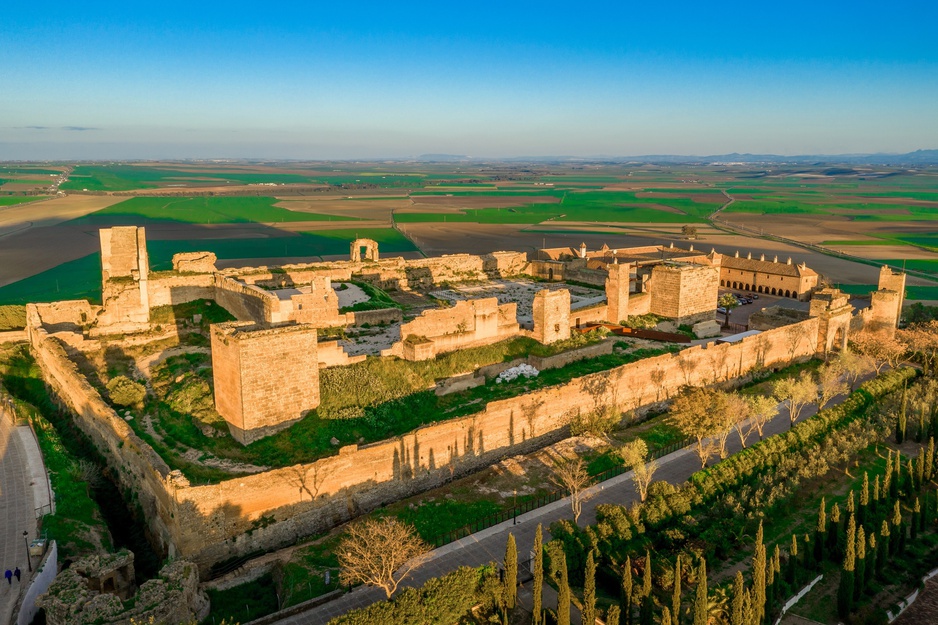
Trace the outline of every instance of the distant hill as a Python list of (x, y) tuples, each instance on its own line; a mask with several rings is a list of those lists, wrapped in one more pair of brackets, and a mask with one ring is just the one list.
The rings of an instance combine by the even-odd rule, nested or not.
[(675, 155), (605, 156), (524, 156), (504, 158), (487, 158), (445, 154), (425, 154), (417, 157), (416, 161), (445, 163), (460, 162), (516, 162), (553, 163), (639, 163), (688, 164), (741, 163), (753, 164), (762, 163), (810, 165), (815, 166), (828, 164), (849, 165), (882, 165), (899, 166), (938, 165), (938, 149), (927, 149), (901, 154), (888, 154), (882, 153), (866, 154), (806, 155), (787, 156), (768, 154), (735, 153), (703, 156)]

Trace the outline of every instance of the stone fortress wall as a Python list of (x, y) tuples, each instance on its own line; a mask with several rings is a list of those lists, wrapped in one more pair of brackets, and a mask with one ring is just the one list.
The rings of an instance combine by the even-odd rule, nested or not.
[[(528, 452), (564, 436), (573, 416), (609, 405), (631, 410), (667, 399), (685, 385), (706, 385), (736, 378), (762, 367), (776, 367), (829, 351), (846, 338), (852, 309), (839, 291), (832, 291), (811, 305), (810, 317), (731, 344), (710, 343), (593, 374), (518, 397), (492, 402), (476, 414), (426, 426), (400, 437), (367, 445), (342, 447), (337, 455), (306, 464), (233, 478), (215, 485), (193, 486), (179, 471), (173, 471), (105, 402), (68, 357), (64, 344), (49, 332), (82, 330), (81, 316), (96, 312), (87, 302), (27, 306), (29, 340), (51, 389), (76, 413), (76, 421), (106, 457), (122, 484), (137, 495), (154, 537), (166, 553), (193, 559), (203, 571), (219, 560), (293, 543), (298, 537), (320, 532), (377, 506), (434, 487), (455, 476), (470, 473), (508, 456)], [(244, 322), (267, 321), (280, 297), (243, 278), (250, 272), (174, 273), (149, 282), (170, 281), (185, 293), (209, 293)], [(494, 299), (470, 301), (414, 320), (412, 328), (425, 332), (445, 330), (461, 315), (477, 324), (474, 331), (494, 336), (517, 332), (516, 317)], [(542, 297), (542, 307), (534, 322), (548, 342), (564, 334), (557, 328), (566, 313), (567, 333), (576, 315), (556, 304), (553, 293)], [(301, 266), (280, 272), (258, 271), (259, 280), (284, 280), (278, 286), (352, 270), (348, 265), (330, 267)], [(253, 383), (245, 371), (269, 358), (264, 348), (250, 356), (253, 364), (239, 362), (246, 349), (220, 356), (228, 361), (232, 388)], [(260, 332), (306, 335), (302, 350), (313, 354), (303, 366), (315, 370), (321, 360), (313, 328), (301, 325), (270, 327), (269, 321)], [(631, 310), (650, 306), (653, 293), (622, 293), (629, 281), (607, 280), (607, 292)], [(497, 258), (473, 257), (462, 265), (496, 272), (514, 270), (518, 256), (510, 252)], [(244, 331), (245, 345), (253, 342), (246, 324), (213, 329), (213, 341)], [(680, 265), (678, 288), (694, 283), (694, 273)], [(179, 266), (209, 268), (209, 259), (180, 260)], [(583, 313), (610, 315), (608, 303)], [(273, 389), (249, 401), (269, 401)], [(283, 410), (304, 409), (298, 403)], [(715, 272), (715, 268), (703, 266), (698, 270)], [(370, 260), (358, 267), (367, 272)], [(159, 287), (162, 294), (173, 290)]]

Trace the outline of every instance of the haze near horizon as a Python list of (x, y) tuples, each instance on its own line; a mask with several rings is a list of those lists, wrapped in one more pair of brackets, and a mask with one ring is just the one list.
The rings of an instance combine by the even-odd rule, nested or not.
[(933, 104), (938, 98), (938, 53), (927, 36), (938, 9), (923, 3), (899, 3), (884, 13), (881, 3), (800, 3), (762, 8), (743, 3), (644, 5), (601, 3), (573, 12), (568, 5), (536, 3), (447, 6), (431, 3), (279, 6), (234, 3), (89, 6), (73, 3), (47, 3), (41, 11), (21, 4), (5, 8), (0, 34), (0, 160), (69, 159), (257, 158), (362, 159), (444, 153), (496, 158), (509, 156), (770, 153), (785, 155), (902, 152), (938, 146), (938, 127)]

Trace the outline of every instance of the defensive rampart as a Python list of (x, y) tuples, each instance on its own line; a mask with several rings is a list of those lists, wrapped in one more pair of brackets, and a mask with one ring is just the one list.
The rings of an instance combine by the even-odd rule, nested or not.
[(626, 410), (666, 399), (687, 384), (706, 384), (737, 377), (757, 367), (779, 366), (816, 353), (818, 318), (759, 334), (738, 343), (692, 347), (677, 354), (651, 358), (507, 400), (491, 402), (480, 413), (424, 427), (402, 437), (368, 445), (343, 447), (337, 455), (306, 464), (231, 479), (215, 485), (193, 486), (177, 472), (171, 472), (165, 462), (119, 418), (69, 360), (61, 344), (42, 329), (35, 308), (31, 306), (29, 334), (34, 353), (53, 391), (76, 413), (76, 422), (108, 459), (121, 483), (136, 493), (156, 539), (166, 552), (192, 558), (202, 569), (227, 558), (291, 543), (301, 536), (323, 531), (366, 510), (439, 485), (452, 477), (480, 469), (504, 457), (530, 451), (562, 437), (573, 415), (613, 403)]

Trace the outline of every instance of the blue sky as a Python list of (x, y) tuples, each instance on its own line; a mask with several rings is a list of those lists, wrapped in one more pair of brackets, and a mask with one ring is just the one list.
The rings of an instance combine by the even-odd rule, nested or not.
[(778, 154), (892, 152), (938, 147), (938, 49), (933, 40), (938, 8), (934, 2), (639, 3), (622, 0), (614, 3), (226, 3), (12, 3), (0, 14), (0, 159), (247, 157), (278, 158), (369, 158), (444, 153), (479, 156), (564, 155), (714, 154), (734, 151)]

